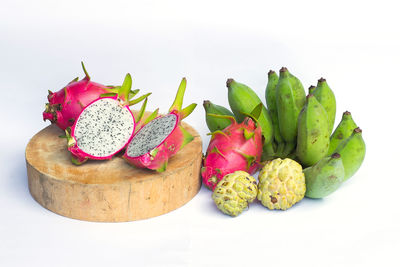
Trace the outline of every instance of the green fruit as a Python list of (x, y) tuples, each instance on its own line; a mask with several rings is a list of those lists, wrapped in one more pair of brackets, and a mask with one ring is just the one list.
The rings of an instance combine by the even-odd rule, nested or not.
[(335, 151), (335, 153), (339, 153), (341, 155), (344, 168), (345, 174), (344, 180), (346, 180), (353, 176), (360, 167), (364, 159), (366, 151), (366, 146), (364, 141), (362, 137), (362, 130), (358, 127), (353, 130), (352, 135), (342, 142), (339, 145)]
[(353, 130), (358, 127), (357, 126), (355, 122), (353, 120), (350, 112), (348, 111), (347, 111), (343, 113), (342, 118), (339, 124), (333, 133), (330, 138), (330, 144), (328, 152), (328, 155), (332, 154), (336, 149), (340, 143), (350, 137), (353, 132)]
[(314, 90), (315, 92), (316, 87), (312, 85), (308, 88), (308, 93), (311, 94), (313, 94)]
[(259, 181), (257, 198), (263, 205), (269, 209), (275, 209), (286, 210), (291, 207), (296, 203), (303, 199), (306, 190), (305, 177), (303, 173), (302, 166), (294, 160), (288, 158), (284, 159), (277, 158), (267, 163), (262, 169), (258, 177)]
[(249, 203), (253, 202), (257, 195), (257, 183), (254, 177), (250, 176), (247, 172), (241, 171), (237, 171), (230, 174), (225, 175), (223, 179), (218, 183), (212, 195), (214, 201), (218, 208), (224, 213), (231, 216), (238, 216), (241, 212), (247, 208)]
[(297, 132), (298, 116), (301, 110), (304, 105), (305, 100), (304, 95), (304, 90), (299, 80), (289, 73), (289, 71), (285, 68), (280, 69), (280, 75), (278, 83), (276, 89), (276, 100), (278, 119), (279, 124), (280, 132), (284, 140), (288, 143), (293, 143), (289, 146), (295, 147)]
[(298, 123), (298, 132), (296, 154), (303, 166), (309, 166), (313, 165), (326, 156), (329, 146), (329, 142), (328, 121), (326, 112), (322, 105), (317, 100), (314, 95), (311, 94), (307, 96), (305, 105), (299, 116)]
[(268, 82), (266, 87), (265, 96), (268, 109), (270, 113), (271, 119), (273, 124), (274, 136), (275, 140), (278, 144), (279, 145), (284, 142), (281, 136), (279, 128), (277, 109), (276, 102), (276, 86), (278, 82), (279, 78), (277, 74), (273, 71), (271, 69), (268, 73)]
[(327, 112), (328, 120), (329, 133), (331, 133), (333, 129), (335, 120), (336, 112), (336, 103), (335, 96), (333, 92), (328, 85), (325, 79), (321, 77), (318, 81), (318, 82), (317, 86), (313, 92), (313, 94), (316, 98), (321, 104)]
[(226, 118), (221, 118), (210, 116), (208, 115), (211, 114), (224, 115), (231, 116), (233, 117), (234, 115), (230, 110), (222, 106), (214, 104), (210, 101), (206, 100), (202, 103), (205, 111), (206, 117), (206, 123), (210, 131), (211, 132), (215, 132), (216, 130), (220, 130), (224, 129), (231, 124), (230, 120)]
[(281, 155), (281, 156), (286, 158), (287, 157), (291, 158), (289, 156), (289, 155), (296, 152), (296, 142), (292, 143), (285, 143), (284, 149)]
[(294, 96), (296, 103), (297, 106), (303, 107), (305, 103), (305, 98), (306, 96), (304, 88), (300, 80), (295, 76), (289, 72), (290, 80), (294, 90)]
[(311, 167), (307, 168), (304, 170), (306, 185), (306, 191), (305, 196), (311, 198), (322, 198), (327, 196), (337, 190), (340, 186), (344, 180), (345, 173), (341, 157), (339, 153), (335, 153), (330, 156), (325, 157), (317, 163)]
[(256, 118), (258, 122), (261, 127), (264, 139), (265, 149), (269, 150), (268, 153), (273, 153), (272, 143), (273, 139), (273, 126), (272, 121), (270, 115), (268, 111), (262, 103), (260, 99), (254, 91), (246, 85), (239, 83), (232, 79), (227, 79), (228, 94), (228, 98), (229, 104), (238, 122), (242, 122), (246, 116), (245, 114), (250, 114), (258, 105), (262, 104), (262, 109), (260, 114), (258, 118)]

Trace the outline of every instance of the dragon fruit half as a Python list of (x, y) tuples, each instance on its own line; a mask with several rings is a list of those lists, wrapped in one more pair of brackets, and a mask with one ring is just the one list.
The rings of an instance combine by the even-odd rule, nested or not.
[(90, 159), (99, 160), (104, 160), (109, 159), (124, 148), (132, 138), (134, 133), (136, 124), (135, 119), (129, 107), (129, 101), (125, 101), (128, 97), (132, 82), (130, 74), (127, 74), (123, 84), (119, 89), (117, 94), (109, 96), (103, 96), (95, 100), (86, 106), (81, 112), (77, 118), (71, 129), (67, 128), (66, 132), (68, 141), (68, 150), (72, 153), (72, 163), (79, 165)]
[(238, 124), (233, 116), (219, 115), (210, 114), (213, 116), (221, 118), (227, 118), (231, 120), (231, 124), (223, 130), (218, 130), (209, 134), (212, 136), (204, 159), (201, 171), (203, 182), (207, 187), (213, 191), (220, 180), (226, 175), (238, 171), (245, 171), (251, 174), (255, 173), (258, 170), (262, 152), (262, 139), (261, 128), (256, 121), (249, 117), (246, 117), (242, 123)]
[(196, 104), (194, 103), (182, 109), (183, 98), (186, 87), (186, 79), (183, 78), (180, 85), (174, 102), (169, 110), (169, 114), (156, 117), (158, 110), (157, 110), (144, 122), (142, 127), (136, 133), (128, 145), (123, 158), (127, 160), (128, 163), (140, 168), (145, 168), (161, 172), (166, 170), (168, 159), (174, 155), (187, 144), (193, 140), (193, 136), (184, 129), (181, 125), (181, 120), (190, 115), (196, 106)]
[[(43, 113), (43, 120), (49, 120), (63, 130), (73, 125), (77, 117), (86, 106), (93, 101), (101, 97), (101, 95), (109, 93), (117, 93), (119, 88), (118, 86), (105, 86), (91, 81), (88, 73), (85, 68), (83, 62), (81, 62), (85, 76), (82, 80), (78, 81), (78, 77), (73, 80), (60, 90), (54, 93), (49, 90), (48, 103), (46, 103), (45, 110)], [(131, 97), (138, 93), (139, 89), (131, 92), (130, 98)]]

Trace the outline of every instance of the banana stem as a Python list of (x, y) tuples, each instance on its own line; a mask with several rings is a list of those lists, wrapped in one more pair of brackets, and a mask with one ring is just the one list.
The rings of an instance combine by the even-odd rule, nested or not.
[(264, 144), (263, 148), (263, 152), (264, 150), (267, 154), (271, 155), (275, 154), (275, 150), (274, 150), (272, 142), (271, 142), (267, 144)]
[(284, 150), (282, 154), (283, 157), (285, 157), (292, 153), (295, 148), (296, 144), (292, 142), (289, 142), (285, 144), (285, 146)]
[(275, 152), (272, 142), (271, 142), (267, 144), (264, 144), (263, 149), (262, 157), (262, 161), (270, 160), (274, 158), (275, 158), (276, 153)]
[(282, 155), (284, 151), (285, 145), (285, 143), (284, 142), (280, 142), (279, 144), (278, 142), (276, 153), (278, 155)]

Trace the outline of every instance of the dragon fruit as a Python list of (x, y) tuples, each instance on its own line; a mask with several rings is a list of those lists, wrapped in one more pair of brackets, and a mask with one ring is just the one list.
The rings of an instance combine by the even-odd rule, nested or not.
[[(81, 112), (88, 104), (97, 99), (103, 94), (112, 93), (118, 93), (118, 87), (114, 86), (105, 86), (91, 81), (88, 73), (85, 68), (83, 62), (81, 62), (85, 76), (82, 80), (78, 81), (78, 77), (73, 80), (60, 90), (54, 93), (49, 90), (48, 103), (46, 103), (45, 110), (43, 113), (43, 120), (49, 120), (63, 130), (73, 125), (76, 119)], [(138, 93), (138, 90), (133, 91), (133, 93)]]
[(129, 101), (125, 101), (128, 97), (132, 83), (131, 76), (127, 74), (123, 84), (119, 89), (119, 93), (112, 96), (104, 96), (95, 100), (86, 106), (81, 112), (77, 118), (71, 129), (67, 128), (66, 133), (68, 141), (68, 149), (72, 155), (72, 162), (78, 166), (89, 159), (98, 160), (103, 160), (110, 159), (127, 145), (133, 136), (136, 124), (134, 116), (129, 108)]
[(231, 120), (231, 124), (223, 130), (218, 130), (209, 134), (212, 136), (204, 159), (203, 160), (203, 165), (201, 172), (203, 182), (207, 187), (213, 191), (220, 180), (222, 180), (225, 175), (238, 171), (245, 171), (250, 174), (254, 174), (258, 170), (262, 152), (262, 139), (261, 128), (255, 120), (247, 116), (242, 123), (237, 123), (234, 117), (222, 115), (214, 115), (212, 116), (227, 118)]
[[(197, 105), (194, 103), (182, 109), (182, 104), (186, 86), (186, 79), (183, 78), (177, 92), (174, 102), (166, 115), (156, 117), (159, 110), (157, 110), (144, 121), (143, 125), (134, 136), (128, 145), (123, 158), (130, 164), (140, 168), (145, 168), (162, 172), (166, 170), (169, 159), (187, 144), (193, 140), (193, 136), (184, 129), (181, 124), (182, 119), (190, 115)], [(140, 114), (139, 120), (142, 118)]]

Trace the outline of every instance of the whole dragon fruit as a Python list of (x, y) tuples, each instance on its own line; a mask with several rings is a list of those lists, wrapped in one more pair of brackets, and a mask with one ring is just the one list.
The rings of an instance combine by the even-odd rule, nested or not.
[(231, 124), (223, 130), (218, 130), (210, 134), (212, 136), (204, 159), (203, 160), (203, 166), (201, 172), (203, 182), (207, 187), (213, 191), (220, 180), (222, 180), (225, 175), (238, 171), (245, 171), (251, 174), (255, 173), (258, 170), (262, 152), (262, 137), (261, 128), (251, 117), (246, 117), (242, 123), (237, 123), (234, 117), (222, 115), (212, 115), (214, 116), (228, 118), (231, 120)]
[(82, 61), (81, 64), (86, 77), (79, 81), (78, 82), (78, 77), (73, 80), (60, 90), (54, 93), (49, 90), (48, 103), (46, 103), (45, 110), (43, 113), (43, 120), (49, 120), (63, 130), (73, 125), (76, 119), (81, 112), (88, 104), (97, 99), (103, 94), (112, 93), (117, 93), (119, 87), (109, 86), (105, 86), (91, 81)]
[(139, 168), (145, 168), (162, 172), (166, 170), (168, 159), (174, 155), (187, 144), (193, 140), (193, 136), (184, 129), (181, 125), (181, 120), (191, 114), (197, 104), (194, 103), (182, 109), (182, 104), (186, 86), (186, 79), (183, 77), (174, 101), (167, 115), (157, 116), (158, 109), (149, 116), (134, 136), (128, 145), (123, 158), (129, 163)]
[(104, 96), (93, 101), (84, 108), (77, 118), (71, 129), (67, 128), (66, 133), (68, 141), (68, 150), (72, 153), (72, 163), (79, 165), (90, 159), (101, 160), (111, 159), (113, 155), (119, 152), (126, 146), (133, 136), (136, 124), (135, 119), (129, 107), (129, 101), (123, 100), (128, 98), (132, 82), (130, 74), (127, 74), (123, 84), (119, 89), (118, 94), (111, 96)]

